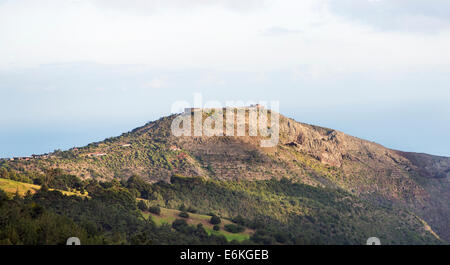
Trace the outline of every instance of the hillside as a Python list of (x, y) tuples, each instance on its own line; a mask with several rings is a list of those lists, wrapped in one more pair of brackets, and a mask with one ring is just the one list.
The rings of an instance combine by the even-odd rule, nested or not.
[(448, 227), (450, 220), (450, 158), (390, 150), (378, 144), (357, 138), (338, 131), (297, 122), (284, 116), (280, 116), (280, 140), (277, 146), (269, 148), (260, 147), (259, 142), (263, 137), (259, 136), (225, 137), (176, 137), (171, 134), (170, 126), (176, 114), (150, 123), (117, 137), (109, 138), (103, 141), (61, 152), (56, 152), (48, 156), (25, 160), (3, 161), (1, 166), (12, 170), (43, 173), (47, 168), (60, 168), (66, 173), (85, 179), (93, 178), (102, 181), (114, 179), (126, 179), (134, 175), (140, 176), (150, 183), (165, 182), (170, 183), (174, 174), (190, 177), (198, 177), (221, 182), (257, 181), (286, 178), (293, 182), (322, 189), (341, 190), (376, 207), (397, 207), (411, 212), (426, 221), (442, 239), (450, 241), (450, 231)]
[[(193, 213), (189, 213), (189, 217), (186, 220), (188, 225), (197, 226), (199, 223), (203, 226), (208, 234), (223, 235), (229, 241), (237, 240), (238, 241), (249, 240), (250, 236), (254, 231), (248, 228), (244, 231), (239, 233), (231, 233), (225, 230), (225, 226), (233, 223), (226, 219), (221, 219), (220, 230), (218, 231), (214, 231), (213, 226), (209, 221), (212, 216)], [(180, 219), (179, 214), (180, 216), (181, 211), (173, 209), (161, 208), (161, 214), (154, 214), (149, 212), (145, 212), (144, 215), (146, 218), (150, 218), (158, 225), (168, 224), (172, 224), (176, 219)]]
[[(18, 195), (23, 197), (24, 196), (29, 193), (30, 194), (34, 194), (39, 190), (41, 189), (41, 186), (27, 183), (20, 182), (12, 180), (6, 179), (1, 179), (0, 177), (0, 189), (2, 190), (10, 196)], [(67, 196), (77, 196), (84, 197), (89, 196), (86, 194), (80, 194), (79, 192), (75, 191), (69, 191), (57, 190), (59, 191), (63, 194)], [(51, 189), (49, 190), (53, 190), (55, 189)]]

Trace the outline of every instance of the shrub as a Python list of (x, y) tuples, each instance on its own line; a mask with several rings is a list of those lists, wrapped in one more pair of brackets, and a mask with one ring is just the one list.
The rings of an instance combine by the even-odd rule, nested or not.
[(280, 243), (286, 243), (288, 239), (288, 236), (282, 233), (279, 233), (275, 234), (275, 240)]
[(232, 219), (232, 222), (236, 223), (236, 224), (244, 226), (245, 224), (246, 226), (246, 220), (240, 215), (236, 216), (236, 217)]
[(246, 229), (242, 226), (233, 224), (228, 224), (224, 226), (225, 230), (231, 233), (240, 233), (244, 231)]
[(219, 231), (220, 230), (220, 226), (216, 224), (216, 225), (213, 226), (213, 230), (215, 231)]
[(176, 219), (172, 224), (172, 228), (173, 228), (178, 231), (184, 230), (188, 226), (186, 221), (183, 219)]
[(145, 202), (141, 200), (137, 203), (138, 208), (142, 211), (147, 211), (148, 209), (148, 208)]
[(187, 212), (183, 211), (179, 213), (179, 217), (185, 218), (189, 218), (189, 214)]
[(196, 213), (197, 213), (197, 210), (194, 208), (190, 206), (189, 206), (187, 210), (187, 212)]
[(159, 206), (153, 206), (149, 208), (149, 212), (154, 213), (152, 214), (160, 215), (161, 211), (161, 210)]
[(45, 192), (49, 190), (49, 188), (47, 184), (45, 183), (41, 186), (40, 191), (41, 191)]
[(216, 225), (221, 223), (221, 221), (220, 217), (219, 217), (215, 215), (211, 217), (210, 222), (211, 224)]

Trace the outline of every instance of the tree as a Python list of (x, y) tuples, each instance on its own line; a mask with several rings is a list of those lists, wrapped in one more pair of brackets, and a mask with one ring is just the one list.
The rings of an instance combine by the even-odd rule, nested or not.
[(147, 205), (146, 204), (143, 200), (139, 200), (139, 202), (137, 204), (138, 208), (142, 211), (147, 211), (148, 209)]
[(148, 199), (150, 197), (149, 195), (151, 191), (151, 187), (149, 183), (145, 182), (142, 178), (136, 175), (132, 175), (126, 182), (126, 187), (131, 190), (132, 189), (136, 190), (133, 192), (135, 193), (137, 197)]
[(178, 231), (185, 229), (188, 225), (186, 221), (183, 219), (176, 219), (172, 224), (172, 228), (173, 228)]
[(179, 216), (183, 218), (189, 218), (189, 214), (187, 212), (183, 211), (179, 213)]
[(27, 190), (26, 194), (25, 195), (26, 200), (27, 199), (31, 199), (32, 198), (32, 194), (30, 190)]
[(207, 238), (208, 236), (208, 234), (201, 223), (200, 223), (196, 225), (198, 226), (197, 227), (194, 233), (195, 233), (196, 236), (202, 238)]
[(44, 182), (41, 186), (40, 191), (47, 192), (49, 189), (48, 185), (45, 183)]
[(2, 190), (0, 188), (0, 206), (1, 206), (3, 201), (7, 201), (9, 198), (7, 194)]
[(276, 234), (275, 235), (275, 240), (280, 243), (286, 243), (287, 239), (288, 241), (288, 236), (285, 234), (280, 232)]
[(163, 199), (163, 197), (158, 192), (154, 191), (155, 192), (152, 192), (149, 198), (151, 200), (162, 201)]
[(0, 178), (8, 179), (9, 177), (8, 171), (4, 168), (1, 168), (0, 171)]
[(17, 187), (15, 194), (13, 198), (13, 200), (17, 200), (16, 201), (21, 199), (21, 197), (19, 193), (19, 189)]
[(220, 224), (221, 222), (221, 221), (220, 217), (219, 217), (215, 215), (213, 215), (210, 220), (210, 223), (214, 225)]
[(189, 206), (187, 210), (187, 212), (196, 213), (197, 213), (197, 210), (194, 208), (190, 206)]
[(224, 226), (225, 230), (231, 233), (240, 233), (244, 231), (246, 229), (242, 226), (233, 224), (228, 224)]
[(245, 225), (246, 223), (245, 219), (240, 215), (239, 215), (232, 219), (233, 222), (240, 225)]
[(149, 212), (154, 213), (152, 214), (160, 215), (161, 211), (161, 210), (159, 206), (153, 206), (149, 208)]

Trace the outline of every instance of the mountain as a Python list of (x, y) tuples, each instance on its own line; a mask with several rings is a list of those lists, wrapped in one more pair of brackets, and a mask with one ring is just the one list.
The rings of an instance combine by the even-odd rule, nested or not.
[[(66, 173), (85, 179), (96, 179), (104, 182), (113, 179), (125, 179), (136, 175), (153, 184), (174, 182), (173, 175), (194, 178), (200, 177), (222, 187), (223, 183), (269, 183), (273, 180), (286, 179), (293, 183), (317, 189), (324, 192), (344, 192), (345, 196), (339, 196), (340, 200), (350, 199), (352, 207), (369, 208), (381, 215), (386, 215), (411, 228), (419, 226), (438, 241), (450, 243), (450, 183), (450, 158), (392, 150), (375, 143), (360, 139), (335, 130), (301, 123), (281, 115), (279, 119), (279, 143), (272, 147), (260, 147), (260, 141), (266, 138), (259, 136), (248, 136), (248, 116), (246, 120), (246, 136), (184, 136), (176, 137), (171, 132), (171, 124), (178, 114), (162, 118), (135, 129), (127, 133), (85, 146), (28, 159), (16, 159), (12, 161), (3, 161), (2, 166), (21, 172), (45, 172), (50, 168), (60, 168)], [(397, 220), (395, 216), (401, 212), (404, 216)], [(239, 214), (230, 209), (228, 214)], [(212, 114), (205, 113), (203, 120)], [(255, 189), (251, 184), (242, 184)], [(229, 122), (224, 115), (225, 125)], [(290, 217), (293, 212), (285, 211)], [(326, 207), (334, 207), (332, 202)]]

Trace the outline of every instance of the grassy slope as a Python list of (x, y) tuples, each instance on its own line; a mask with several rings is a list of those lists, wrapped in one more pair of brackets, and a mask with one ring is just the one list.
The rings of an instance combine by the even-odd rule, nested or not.
[[(228, 241), (236, 240), (241, 241), (248, 239), (253, 232), (253, 230), (247, 228), (244, 232), (240, 233), (231, 233), (224, 230), (224, 225), (233, 223), (231, 221), (221, 218), (222, 221), (220, 225), (221, 229), (220, 231), (213, 231), (213, 225), (209, 223), (211, 216), (199, 214), (189, 213), (189, 218), (186, 220), (189, 225), (193, 225), (195, 226), (200, 223), (202, 224), (208, 234), (212, 234), (221, 235), (225, 236)], [(179, 210), (169, 209), (165, 208), (161, 208), (161, 214), (159, 215), (147, 212), (142, 214), (147, 218), (151, 217), (154, 222), (158, 225), (167, 224), (171, 224), (174, 220), (179, 219), (184, 219), (178, 216), (180, 212)]]
[[(224, 225), (233, 223), (230, 221), (222, 218), (222, 222), (220, 225), (221, 231), (213, 231), (213, 225), (209, 223), (211, 216), (191, 213), (189, 213), (189, 218), (186, 220), (189, 225), (195, 225), (202, 223), (205, 229), (208, 234), (223, 235), (229, 241), (235, 240), (242, 241), (250, 238), (250, 236), (253, 232), (253, 230), (247, 228), (244, 232), (233, 234), (224, 230)], [(42, 186), (27, 183), (19, 182), (12, 180), (0, 178), (0, 189), (4, 191), (12, 197), (17, 191), (20, 196), (25, 196), (29, 190), (32, 195), (39, 190)], [(157, 215), (147, 212), (142, 213), (146, 219), (151, 216), (152, 220), (158, 225), (161, 225), (165, 223), (170, 224), (177, 219), (183, 219), (177, 215), (179, 215), (180, 211), (172, 209), (161, 208), (161, 214)], [(82, 195), (78, 192), (73, 192), (58, 190), (65, 195), (70, 196), (74, 195), (77, 196), (87, 196), (87, 194)]]
[[(235, 234), (224, 231), (224, 225), (233, 223), (230, 221), (222, 218), (222, 222), (220, 225), (221, 231), (213, 231), (213, 225), (209, 223), (211, 216), (191, 213), (188, 213), (190, 217), (186, 220), (189, 225), (196, 225), (201, 222), (207, 233), (210, 234), (222, 235), (226, 237), (228, 241), (236, 240), (241, 241), (248, 239), (253, 231), (253, 230), (247, 228), (244, 232)], [(32, 195), (41, 188), (41, 186), (27, 183), (19, 182), (12, 180), (0, 178), (0, 189), (4, 191), (12, 197), (17, 191), (20, 196), (25, 196), (29, 190)], [(165, 223), (170, 224), (176, 219), (183, 219), (177, 215), (179, 215), (180, 211), (172, 209), (161, 208), (161, 213), (159, 216), (148, 212), (143, 213), (144, 217), (149, 218), (150, 216), (157, 225), (161, 225)], [(58, 190), (65, 195), (69, 196), (73, 195), (78, 196), (87, 196), (87, 194), (82, 195), (78, 192), (73, 192)]]
[(388, 205), (380, 207), (343, 191), (328, 189), (290, 182), (289, 180), (279, 181), (218, 181), (173, 177), (170, 184), (158, 183), (153, 185), (153, 190), (159, 194), (161, 198), (157, 201), (152, 201), (153, 205), (157, 204), (167, 208), (175, 208), (182, 204), (204, 213), (212, 212), (222, 216), (236, 216), (240, 215), (250, 220), (259, 219), (268, 230), (268, 224), (273, 225), (274, 230), (280, 230), (288, 234), (292, 233), (299, 236), (299, 241), (310, 242), (317, 239), (324, 240), (320, 243), (358, 244), (374, 234), (380, 235), (386, 244), (396, 244), (419, 243), (428, 241), (438, 243), (435, 237), (428, 234), (421, 219), (407, 210)]
[[(13, 180), (5, 179), (1, 179), (0, 177), (0, 189), (4, 191), (8, 194), (13, 195), (14, 195), (17, 191), (20, 196), (25, 196), (25, 195), (29, 190), (31, 194), (33, 194), (38, 190), (42, 187), (41, 186), (27, 183), (19, 182)], [(71, 192), (67, 191), (59, 190), (61, 192), (65, 195), (70, 196), (72, 195), (85, 197), (88, 194), (82, 194), (78, 192)], [(52, 190), (54, 189), (49, 189)]]

